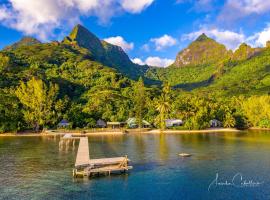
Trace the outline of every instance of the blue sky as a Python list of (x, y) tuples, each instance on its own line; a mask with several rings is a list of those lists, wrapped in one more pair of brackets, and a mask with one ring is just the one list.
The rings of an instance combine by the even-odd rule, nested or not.
[(131, 59), (140, 64), (145, 63), (162, 67), (169, 65), (175, 58), (177, 53), (203, 32), (209, 36), (226, 45), (227, 49), (235, 50), (240, 43), (245, 42), (253, 46), (264, 46), (265, 42), (270, 39), (270, 1), (262, 0), (160, 0), (52, 0), (0, 0), (0, 48), (19, 40), (22, 36), (27, 35), (33, 36), (45, 42), (52, 40), (60, 40), (67, 35), (75, 24), (81, 23), (100, 38), (117, 45), (121, 46), (127, 53)]

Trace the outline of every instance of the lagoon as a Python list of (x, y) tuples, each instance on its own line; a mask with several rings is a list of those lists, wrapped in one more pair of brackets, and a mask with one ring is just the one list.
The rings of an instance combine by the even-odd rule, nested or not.
[[(164, 134), (139, 134), (89, 136), (90, 158), (111, 157), (127, 155), (131, 159), (134, 169), (128, 174), (90, 179), (73, 179), (72, 174), (78, 144), (65, 150), (59, 150), (58, 146), (59, 138), (51, 137), (0, 137), (0, 199), (20, 199), (24, 200), (33, 199), (91, 199), (95, 200), (124, 199), (132, 200), (143, 199), (167, 200), (182, 199), (194, 200), (201, 199), (224, 199), (228, 200), (233, 199), (270, 199), (270, 131), (247, 131), (236, 133)], [(193, 154), (187, 158), (182, 158), (177, 155), (182, 152)]]

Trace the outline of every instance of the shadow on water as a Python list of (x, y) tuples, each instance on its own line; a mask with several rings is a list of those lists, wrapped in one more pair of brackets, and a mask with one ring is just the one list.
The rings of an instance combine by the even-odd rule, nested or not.
[(153, 170), (158, 167), (163, 166), (165, 165), (159, 162), (153, 161), (150, 162), (144, 163), (131, 163), (131, 164), (133, 167), (132, 171), (135, 172), (149, 171)]
[(92, 181), (107, 180), (105, 181), (110, 180), (108, 181), (112, 180), (112, 181), (116, 179), (118, 180), (127, 181), (128, 179), (128, 178), (132, 172), (133, 171), (128, 171), (130, 172), (124, 172), (126, 173), (122, 172), (114, 173), (109, 176), (105, 175), (96, 175), (92, 177), (81, 177), (73, 178), (73, 182), (76, 183), (84, 183), (91, 184)]

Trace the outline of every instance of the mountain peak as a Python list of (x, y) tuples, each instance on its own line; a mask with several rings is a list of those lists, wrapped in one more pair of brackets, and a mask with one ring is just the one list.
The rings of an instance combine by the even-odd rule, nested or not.
[(95, 37), (98, 38), (86, 28), (80, 24), (77, 24), (72, 30), (69, 36), (70, 38), (70, 39), (74, 40), (78, 39), (78, 37), (82, 36), (91, 35), (91, 37)]
[(194, 41), (204, 41), (210, 39), (205, 33), (203, 33)]
[(11, 45), (4, 48), (6, 50), (13, 50), (22, 46), (28, 46), (36, 44), (40, 44), (41, 42), (35, 38), (34, 37), (26, 36), (22, 38), (18, 41)]
[(123, 51), (121, 47), (111, 44), (101, 40), (95, 35), (88, 30), (88, 29), (83, 26), (79, 24), (77, 24), (72, 30), (69, 36), (65, 37), (63, 41), (63, 43), (71, 45), (74, 47), (79, 47), (87, 49), (91, 54), (93, 59), (102, 63), (108, 66), (113, 67), (117, 69), (121, 72), (125, 74), (129, 74), (133, 76), (135, 70), (139, 71), (134, 67), (134, 65), (129, 58), (127, 54)]
[(95, 57), (98, 61), (104, 52), (101, 42), (97, 36), (92, 33), (86, 28), (83, 26), (79, 24), (77, 24), (72, 30), (69, 36), (65, 37), (63, 41), (63, 43), (71, 44), (73, 45), (77, 45), (80, 47), (88, 49), (94, 57)]
[(240, 44), (239, 49), (242, 48), (251, 48), (251, 46), (247, 44), (244, 42)]
[(229, 53), (224, 45), (219, 43), (212, 39), (207, 36), (203, 33), (193, 42), (186, 48), (177, 54), (176, 60), (173, 66), (178, 67), (182, 67), (190, 65), (194, 66), (199, 65), (207, 65), (216, 63), (216, 62), (229, 56), (230, 53)]

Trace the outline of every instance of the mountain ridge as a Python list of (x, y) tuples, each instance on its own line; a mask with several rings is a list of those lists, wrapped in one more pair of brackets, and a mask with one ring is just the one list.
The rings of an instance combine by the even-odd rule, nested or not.
[[(137, 81), (139, 77), (143, 77), (147, 85), (159, 85), (163, 82), (168, 82), (172, 86), (189, 91), (201, 88), (207, 88), (212, 85), (219, 90), (226, 90), (226, 88), (232, 88), (237, 85), (239, 81), (235, 78), (231, 79), (227, 76), (238, 77), (246, 80), (246, 85), (250, 87), (252, 81), (259, 88), (263, 86), (268, 89), (269, 79), (267, 75), (269, 72), (268, 61), (270, 54), (266, 53), (270, 50), (270, 42), (267, 43), (265, 48), (254, 48), (244, 43), (240, 45), (234, 52), (227, 50), (225, 46), (217, 42), (203, 33), (187, 47), (178, 53), (175, 63), (171, 66), (167, 68), (158, 68), (146, 66), (141, 66), (133, 63), (121, 47), (109, 43), (100, 39), (83, 26), (77, 24), (69, 35), (64, 38), (62, 42), (41, 43), (37, 40), (33, 38), (23, 39), (7, 47), (4, 51), (13, 51), (18, 48), (17, 54), (22, 54), (24, 58), (27, 56), (36, 63), (40, 62), (33, 56), (30, 57), (32, 51), (36, 51), (44, 48), (48, 51), (54, 52), (55, 45), (59, 49), (66, 48), (79, 53), (80, 56), (103, 65), (114, 69), (125, 76)], [(57, 62), (61, 58), (55, 59), (50, 58), (56, 54), (51, 53), (42, 58), (53, 63)], [(4, 55), (5, 59), (14, 62), (12, 58)], [(259, 91), (256, 87), (252, 87), (253, 91)], [(25, 47), (34, 45), (31, 49)], [(249, 90), (240, 89), (248, 93)], [(227, 84), (226, 80), (231, 80)], [(13, 52), (7, 54), (12, 55)]]

